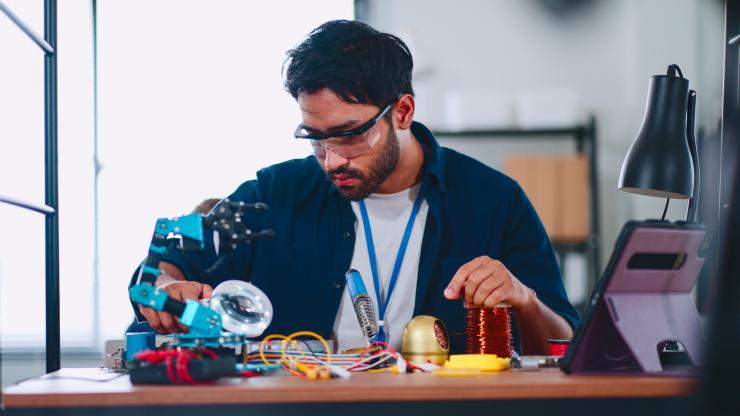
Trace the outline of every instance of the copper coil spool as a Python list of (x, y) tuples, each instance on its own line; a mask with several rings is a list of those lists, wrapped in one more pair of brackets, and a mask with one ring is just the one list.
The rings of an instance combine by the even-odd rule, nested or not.
[(495, 354), (500, 357), (511, 357), (513, 353), (511, 323), (508, 305), (502, 305), (492, 308), (471, 308), (467, 310), (466, 323), (466, 353), (471, 354)]

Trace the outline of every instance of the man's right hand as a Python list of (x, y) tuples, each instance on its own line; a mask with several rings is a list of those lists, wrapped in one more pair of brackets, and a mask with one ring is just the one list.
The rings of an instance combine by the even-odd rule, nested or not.
[[(172, 298), (183, 302), (189, 299), (198, 300), (211, 297), (213, 289), (211, 286), (197, 282), (181, 280), (163, 273), (157, 278), (157, 288), (164, 291)], [(155, 331), (162, 334), (188, 332), (188, 327), (180, 323), (178, 319), (169, 313), (161, 311), (157, 311), (151, 308), (139, 305), (139, 309), (150, 325)]]

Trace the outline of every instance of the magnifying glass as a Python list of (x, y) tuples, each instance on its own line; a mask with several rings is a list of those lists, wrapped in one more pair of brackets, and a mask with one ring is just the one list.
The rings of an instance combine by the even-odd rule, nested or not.
[(224, 330), (250, 338), (257, 337), (263, 333), (272, 321), (273, 315), (273, 308), (269, 299), (261, 290), (251, 283), (239, 280), (229, 280), (220, 284), (215, 288), (211, 297), (208, 301), (208, 306), (222, 316), (222, 326)]

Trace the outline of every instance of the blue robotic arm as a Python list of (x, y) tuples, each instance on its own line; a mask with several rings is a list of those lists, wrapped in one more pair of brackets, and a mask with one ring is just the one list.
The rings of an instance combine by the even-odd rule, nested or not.
[[(136, 303), (160, 311), (169, 312), (190, 328), (189, 335), (195, 337), (219, 337), (222, 332), (222, 319), (219, 313), (207, 306), (195, 300), (179, 301), (168, 296), (166, 292), (155, 287), (156, 280), (160, 273), (159, 264), (164, 254), (172, 247), (183, 251), (204, 250), (204, 231), (214, 231), (214, 242), (219, 255), (235, 249), (239, 244), (274, 236), (272, 229), (254, 232), (245, 225), (243, 218), (247, 209), (266, 210), (267, 206), (262, 203), (251, 204), (224, 199), (206, 215), (193, 214), (172, 218), (161, 218), (157, 220), (146, 260), (141, 268), (137, 283), (129, 289), (130, 298)], [(255, 312), (243, 311), (246, 316)]]

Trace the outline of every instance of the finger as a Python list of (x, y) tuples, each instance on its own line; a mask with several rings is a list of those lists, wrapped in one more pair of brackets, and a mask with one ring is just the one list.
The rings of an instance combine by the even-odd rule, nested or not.
[(493, 270), (487, 266), (478, 269), (469, 275), (467, 280), (464, 286), (464, 301), (470, 304), (474, 304), (473, 299), (475, 293), (482, 282), (492, 277)]
[(213, 289), (211, 286), (206, 284), (202, 284), (201, 300), (203, 298), (208, 298), (212, 297)]
[(491, 292), (485, 299), (483, 302), (483, 306), (487, 308), (493, 308), (504, 301), (505, 295), (503, 288), (499, 287)]
[(183, 324), (178, 320), (177, 321), (177, 325), (178, 325), (180, 330), (182, 333), (186, 333), (189, 332), (189, 327)]
[(448, 299), (458, 299), (469, 274), (479, 268), (483, 264), (479, 257), (460, 267), (452, 278), (444, 292), (445, 297)]
[(479, 286), (474, 294), (473, 299), (473, 305), (480, 307), (484, 306), (484, 302), (487, 297), (496, 289), (502, 285), (494, 279), (485, 279)]
[(142, 314), (145, 318), (153, 330), (159, 333), (163, 333), (165, 330), (161, 323), (160, 319), (157, 315), (157, 312), (150, 308), (140, 306), (140, 310)]
[(468, 304), (473, 305), (473, 296), (475, 296), (475, 293), (482, 282), (488, 278), (489, 273), (482, 271), (485, 269), (479, 269), (475, 271), (478, 272), (475, 277), (471, 274), (468, 278), (463, 289), (463, 301)]
[(180, 331), (179, 326), (176, 324), (175, 319), (171, 314), (165, 312), (159, 313), (159, 317), (163, 327), (170, 333), (179, 333)]
[(180, 289), (180, 300), (184, 301), (190, 299), (194, 300), (198, 300), (202, 292), (202, 285), (194, 282), (190, 282), (189, 284), (183, 285)]

